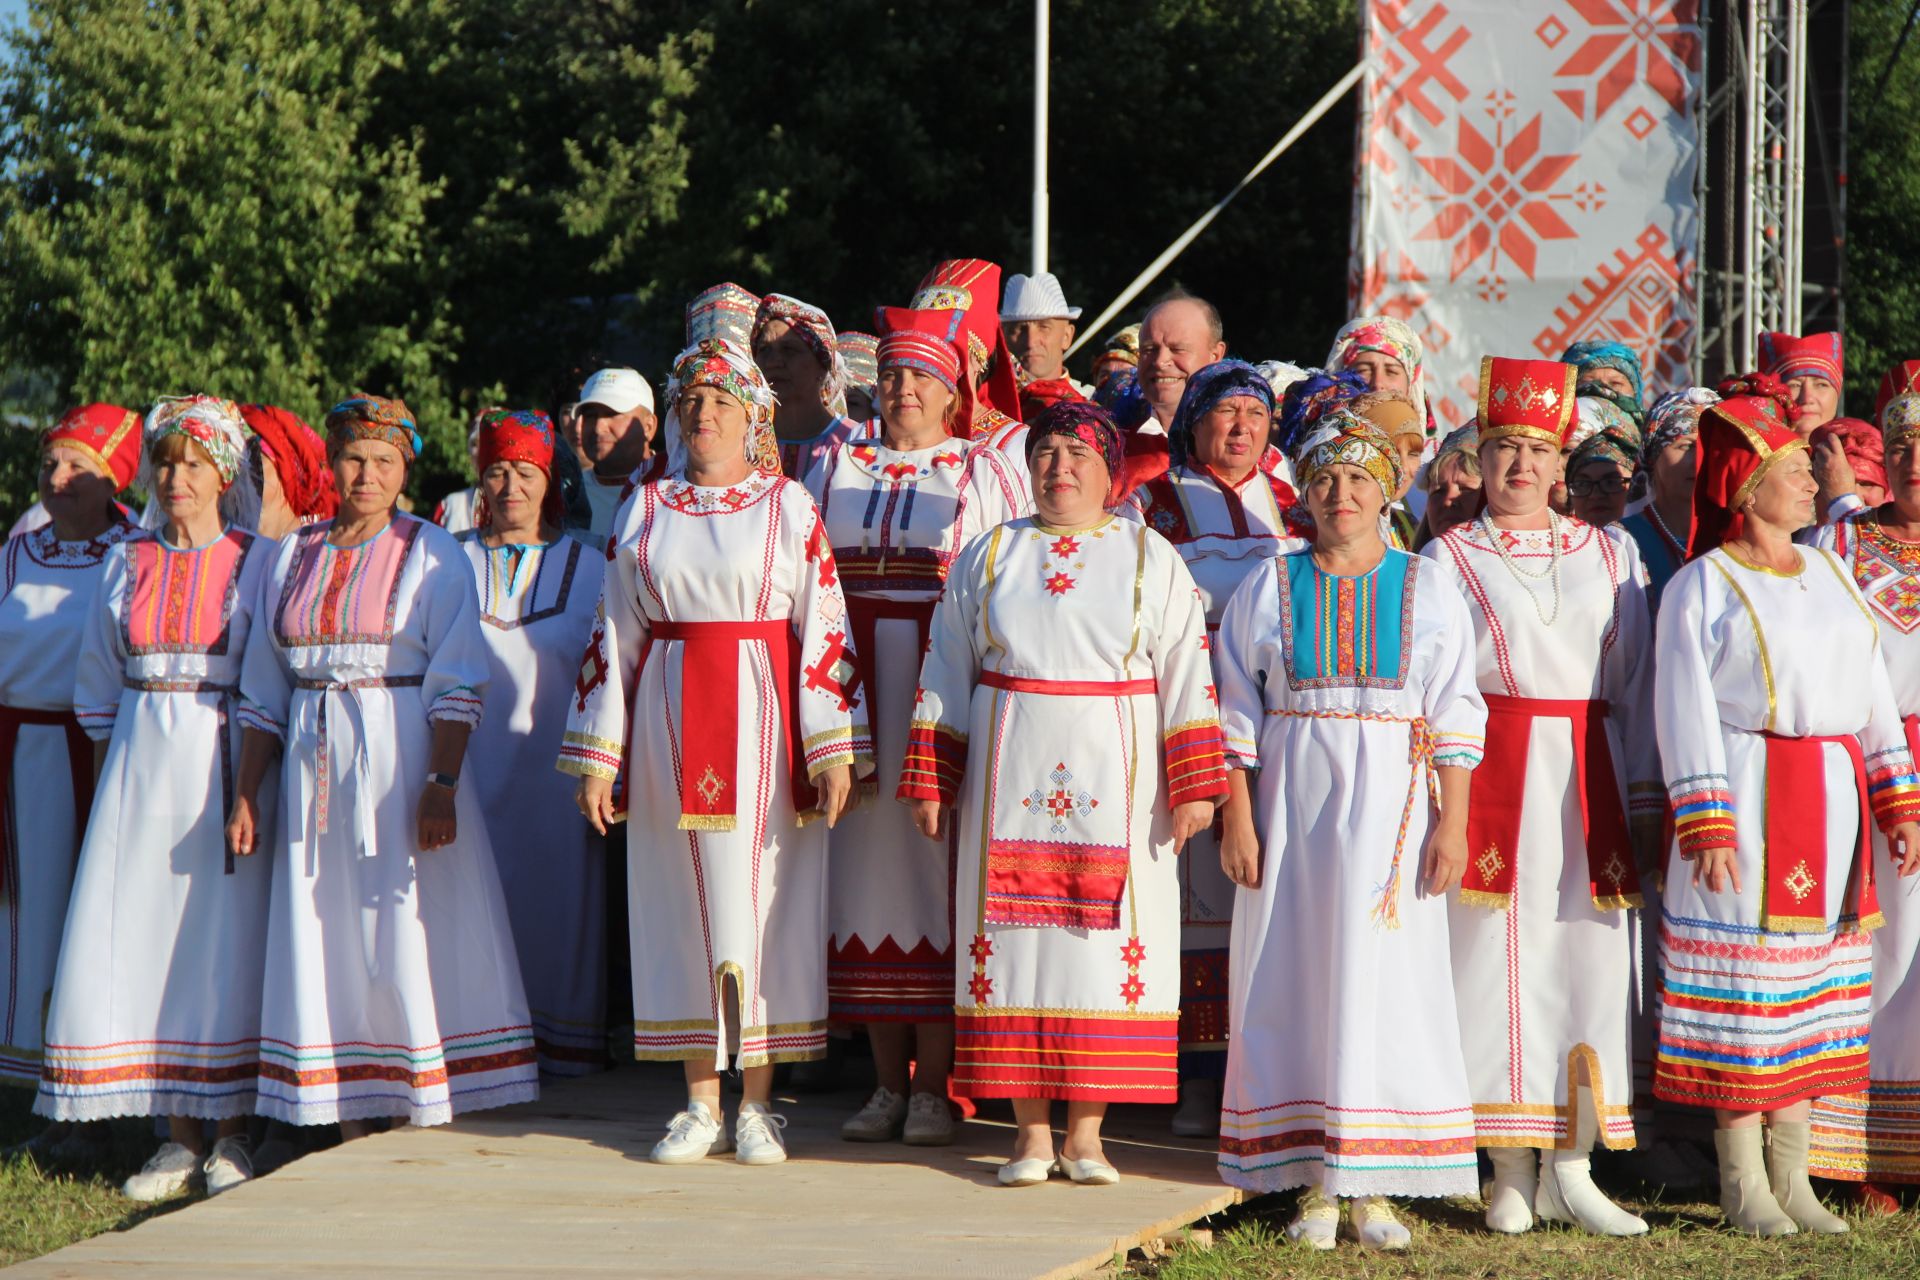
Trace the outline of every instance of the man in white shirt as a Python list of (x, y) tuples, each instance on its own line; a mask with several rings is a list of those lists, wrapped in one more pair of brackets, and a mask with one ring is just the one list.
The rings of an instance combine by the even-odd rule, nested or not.
[(1224, 358), (1227, 351), (1219, 312), (1209, 302), (1181, 291), (1166, 295), (1149, 310), (1140, 330), (1137, 376), (1159, 434), (1164, 434), (1173, 418), (1191, 374)]
[(655, 399), (647, 380), (632, 368), (618, 367), (599, 370), (590, 376), (582, 388), (577, 408), (581, 449), (590, 468), (585, 477), (586, 494), (592, 511), (591, 533), (604, 537), (611, 532), (620, 498), (630, 476), (650, 458), (655, 427)]

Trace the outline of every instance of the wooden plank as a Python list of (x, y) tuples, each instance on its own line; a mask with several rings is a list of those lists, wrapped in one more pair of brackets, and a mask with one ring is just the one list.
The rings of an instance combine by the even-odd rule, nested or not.
[(1112, 1188), (1079, 1187), (1058, 1179), (1035, 1189), (1003, 1189), (993, 1177), (1012, 1140), (1010, 1124), (982, 1119), (960, 1126), (954, 1147), (929, 1149), (841, 1142), (836, 1127), (863, 1100), (852, 1093), (781, 1101), (792, 1158), (783, 1166), (750, 1169), (724, 1157), (674, 1169), (650, 1164), (645, 1156), (683, 1095), (677, 1069), (633, 1068), (546, 1087), (542, 1100), (426, 1130), (402, 1129), (318, 1153), (231, 1193), (17, 1266), (20, 1277), (88, 1277), (137, 1269), (142, 1276), (335, 1275), (374, 1271), (404, 1280), (566, 1274), (714, 1278), (756, 1273), (856, 1280), (897, 1276), (1067, 1279), (1099, 1269), (1116, 1254), (1236, 1202), (1239, 1193), (1218, 1183), (1211, 1146), (1167, 1137), (1165, 1108), (1118, 1108), (1109, 1119), (1106, 1145), (1124, 1180)]

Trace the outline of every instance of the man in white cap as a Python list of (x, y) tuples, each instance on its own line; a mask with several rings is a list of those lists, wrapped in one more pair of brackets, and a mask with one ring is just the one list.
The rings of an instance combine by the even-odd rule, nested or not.
[(655, 402), (652, 389), (644, 377), (631, 367), (612, 367), (593, 372), (582, 387), (577, 408), (581, 448), (591, 469), (586, 476), (586, 493), (592, 512), (591, 533), (604, 537), (611, 532), (620, 498), (630, 476), (650, 458), (655, 427)]
[[(1022, 386), (1030, 382), (1066, 378), (1065, 359), (1076, 333), (1074, 321), (1081, 315), (1081, 308), (1068, 305), (1058, 279), (1047, 271), (1030, 276), (1016, 273), (1007, 279), (1000, 311), (1001, 324), (1009, 347), (1018, 362), (1017, 377)], [(1073, 385), (1082, 397), (1091, 396), (1091, 389), (1075, 381)]]

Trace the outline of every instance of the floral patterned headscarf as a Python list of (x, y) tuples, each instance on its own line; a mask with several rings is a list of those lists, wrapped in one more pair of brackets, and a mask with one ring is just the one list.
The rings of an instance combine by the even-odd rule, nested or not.
[[(1210, 364), (1190, 374), (1168, 430), (1168, 444), (1171, 464), (1178, 467), (1192, 455), (1197, 425), (1202, 418), (1222, 401), (1236, 397), (1247, 397), (1258, 401), (1271, 415), (1275, 406), (1272, 386), (1256, 367), (1242, 360), (1228, 358)], [(1255, 450), (1265, 447), (1266, 441), (1261, 441)]]
[(370, 440), (388, 444), (399, 450), (409, 465), (419, 453), (421, 445), (414, 416), (402, 400), (359, 393), (329, 409), (324, 421), (330, 459), (337, 455), (345, 445), (357, 440)]
[(1643, 452), (1643, 463), (1648, 463), (1669, 445), (1682, 438), (1698, 435), (1700, 416), (1703, 410), (1719, 402), (1721, 397), (1710, 387), (1694, 386), (1667, 392), (1654, 401), (1647, 414)]
[(1063, 435), (1080, 441), (1099, 452), (1107, 468), (1111, 484), (1119, 482), (1123, 475), (1123, 448), (1120, 430), (1109, 412), (1094, 402), (1082, 400), (1061, 400), (1043, 411), (1029, 426), (1029, 433), (1025, 445), (1025, 454), (1029, 467), (1040, 443), (1050, 436)]
[(1312, 485), (1317, 476), (1334, 464), (1348, 464), (1360, 467), (1381, 486), (1384, 504), (1390, 503), (1399, 490), (1400, 474), (1398, 455), (1391, 438), (1374, 423), (1347, 407), (1338, 407), (1323, 416), (1303, 445), (1296, 466), (1296, 474), (1303, 490)]
[(222, 478), (223, 486), (232, 484), (242, 469), (249, 430), (237, 403), (206, 394), (162, 398), (147, 415), (145, 426), (145, 447), (149, 453), (156, 442), (169, 435), (183, 435), (201, 447), (207, 454)]
[(670, 460), (669, 470), (681, 470), (685, 462), (685, 445), (678, 421), (678, 401), (684, 392), (692, 387), (711, 386), (739, 401), (747, 412), (746, 458), (751, 468), (777, 476), (782, 470), (779, 442), (772, 427), (776, 398), (764, 375), (746, 350), (724, 339), (707, 339), (685, 349), (676, 359), (666, 393), (669, 406), (668, 441), (675, 457)]
[(1390, 316), (1379, 315), (1358, 317), (1338, 331), (1324, 366), (1330, 372), (1346, 371), (1357, 356), (1368, 351), (1384, 354), (1397, 361), (1406, 369), (1409, 381), (1408, 394), (1421, 421), (1431, 423), (1425, 386), (1423, 343), (1406, 322)]
[(822, 403), (837, 416), (845, 416), (845, 391), (848, 381), (847, 371), (831, 321), (823, 310), (787, 295), (772, 293), (761, 300), (752, 325), (750, 347), (758, 347), (764, 329), (775, 322), (784, 322), (804, 341), (826, 374), (821, 390)]

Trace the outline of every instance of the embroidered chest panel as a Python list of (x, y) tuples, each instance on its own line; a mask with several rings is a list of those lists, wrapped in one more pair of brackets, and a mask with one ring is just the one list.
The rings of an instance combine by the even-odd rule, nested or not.
[(1854, 581), (1875, 612), (1904, 634), (1910, 634), (1920, 627), (1920, 545), (1898, 541), (1885, 532), (1876, 520), (1861, 520), (1853, 525), (1856, 544), (1850, 563)]
[(156, 535), (144, 534), (129, 541), (126, 552), (129, 567), (123, 603), (123, 638), (128, 654), (136, 656), (160, 653), (198, 653), (222, 655), (227, 654), (231, 619), (246, 558), (252, 551), (255, 539), (243, 531), (231, 530), (208, 547), (177, 551), (164, 546)]
[(474, 537), (463, 535), (462, 540), (470, 542), (482, 623), (497, 629), (511, 630), (535, 624), (566, 612), (585, 545), (569, 537), (544, 547), (513, 547), (487, 548)]
[(1278, 576), (1284, 595), (1278, 604), (1288, 685), (1294, 690), (1348, 687), (1399, 689), (1405, 686), (1410, 664), (1415, 589), (1420, 566), (1416, 557), (1390, 549), (1376, 568), (1363, 576), (1344, 577), (1323, 573), (1307, 552), (1284, 557)]
[(858, 593), (940, 591), (952, 558), (956, 554), (967, 506), (966, 488), (971, 474), (970, 446), (954, 439), (929, 449), (898, 453), (867, 441), (847, 446), (829, 475), (823, 493), (822, 513), (835, 540), (834, 552), (848, 590)]
[(738, 483), (727, 487), (697, 486), (678, 478), (658, 482), (655, 487), (659, 502), (667, 508), (680, 514), (705, 517), (733, 514), (751, 508), (786, 481), (782, 478), (755, 471)]
[(402, 572), (421, 527), (415, 520), (397, 520), (372, 539), (352, 548), (332, 547), (325, 539), (330, 526), (314, 526), (296, 531), (297, 544), (293, 564), (283, 586), (275, 616), (276, 633), (283, 646), (338, 644), (391, 644)]

